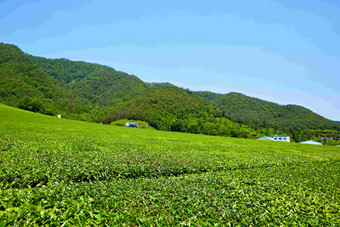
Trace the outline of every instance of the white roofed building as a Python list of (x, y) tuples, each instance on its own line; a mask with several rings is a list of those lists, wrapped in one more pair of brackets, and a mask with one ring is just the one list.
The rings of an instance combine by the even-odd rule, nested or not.
[(276, 136), (276, 135), (273, 137), (274, 141), (286, 142), (290, 142), (290, 136)]
[(272, 141), (274, 141), (274, 139), (270, 137), (264, 136), (261, 137), (256, 139), (259, 140)]

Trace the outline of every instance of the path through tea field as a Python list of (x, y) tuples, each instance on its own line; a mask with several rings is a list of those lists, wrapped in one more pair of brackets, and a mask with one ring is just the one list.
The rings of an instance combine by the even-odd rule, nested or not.
[(57, 226), (90, 225), (204, 225), (313, 225), (340, 225), (339, 202), (340, 147), (318, 146), (209, 136), (110, 126), (69, 120), (27, 112), (0, 104), (0, 226), (13, 225), (53, 225)]

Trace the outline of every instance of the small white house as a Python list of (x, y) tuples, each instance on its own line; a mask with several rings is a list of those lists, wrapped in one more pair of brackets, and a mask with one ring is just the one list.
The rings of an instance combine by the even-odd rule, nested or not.
[(58, 114), (57, 117), (60, 118), (61, 118), (61, 114)]
[(274, 141), (286, 142), (290, 142), (290, 136), (275, 136), (273, 137)]
[(308, 140), (308, 141), (299, 142), (302, 144), (306, 144), (319, 145), (324, 145), (320, 142), (317, 142), (312, 140)]
[(261, 137), (256, 139), (259, 140), (272, 141), (274, 141), (274, 139), (270, 137), (264, 136)]

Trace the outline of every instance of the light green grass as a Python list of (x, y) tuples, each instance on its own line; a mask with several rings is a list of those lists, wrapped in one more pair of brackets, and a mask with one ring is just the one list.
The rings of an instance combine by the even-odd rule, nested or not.
[(247, 225), (251, 224), (260, 225), (297, 225), (339, 225), (339, 167), (340, 151), (338, 147), (309, 145), (209, 136), (110, 126), (69, 120), (27, 112), (0, 104), (0, 220), (11, 225), (42, 224), (63, 225), (101, 225), (105, 224), (150, 225), (175, 225), (179, 224), (210, 225), (218, 224)]

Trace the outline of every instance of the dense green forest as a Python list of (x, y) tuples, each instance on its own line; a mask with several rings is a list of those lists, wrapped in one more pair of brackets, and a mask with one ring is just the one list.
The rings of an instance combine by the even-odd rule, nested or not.
[(86, 100), (87, 104), (94, 106), (113, 106), (122, 101), (128, 101), (140, 92), (146, 90), (146, 84), (135, 76), (120, 72), (106, 66), (78, 61), (76, 62), (65, 59), (48, 59), (40, 57), (29, 56), (29, 58), (42, 68), (45, 72), (64, 84), (66, 88), (79, 98)]
[(208, 100), (197, 96), (194, 92), (176, 87), (168, 84), (155, 86), (142, 93), (125, 105), (119, 108), (112, 110), (106, 118), (108, 122), (114, 121), (122, 118), (135, 119), (140, 119), (147, 122), (152, 126), (161, 130), (168, 130), (181, 132), (198, 133), (213, 135), (218, 135), (240, 137), (248, 138), (256, 134), (255, 130), (243, 125), (233, 122), (226, 118), (221, 117), (221, 112), (215, 107), (210, 104)]
[(58, 112), (65, 113), (68, 111), (70, 105), (80, 105), (72, 94), (68, 92), (60, 82), (48, 74), (28, 58), (20, 49), (13, 45), (0, 44), (0, 101), (3, 103), (24, 109), (36, 112), (53, 115)]
[(295, 129), (329, 129), (340, 130), (340, 126), (337, 122), (331, 121), (323, 117), (318, 115), (303, 107), (295, 105), (281, 105), (251, 97), (239, 93), (217, 94), (210, 92), (196, 92), (199, 96), (207, 98), (211, 103), (222, 111), (223, 116), (227, 117), (232, 120), (237, 122), (265, 127), (277, 127), (275, 126), (291, 127)]
[(291, 136), (294, 141), (313, 139), (330, 144), (338, 144), (340, 135), (340, 124), (322, 117), (303, 107), (292, 105), (284, 106), (250, 97), (237, 93), (231, 93), (223, 95), (210, 92), (193, 92), (187, 89), (179, 88), (169, 83), (145, 83), (135, 76), (102, 65), (64, 59), (50, 59), (32, 56), (24, 53), (16, 46), (0, 43), (0, 102), (13, 106), (32, 111), (52, 115), (60, 113), (66, 118), (109, 124), (120, 119), (140, 120), (147, 122), (156, 129), (205, 134), (249, 138), (255, 138), (262, 135), (287, 134)]

